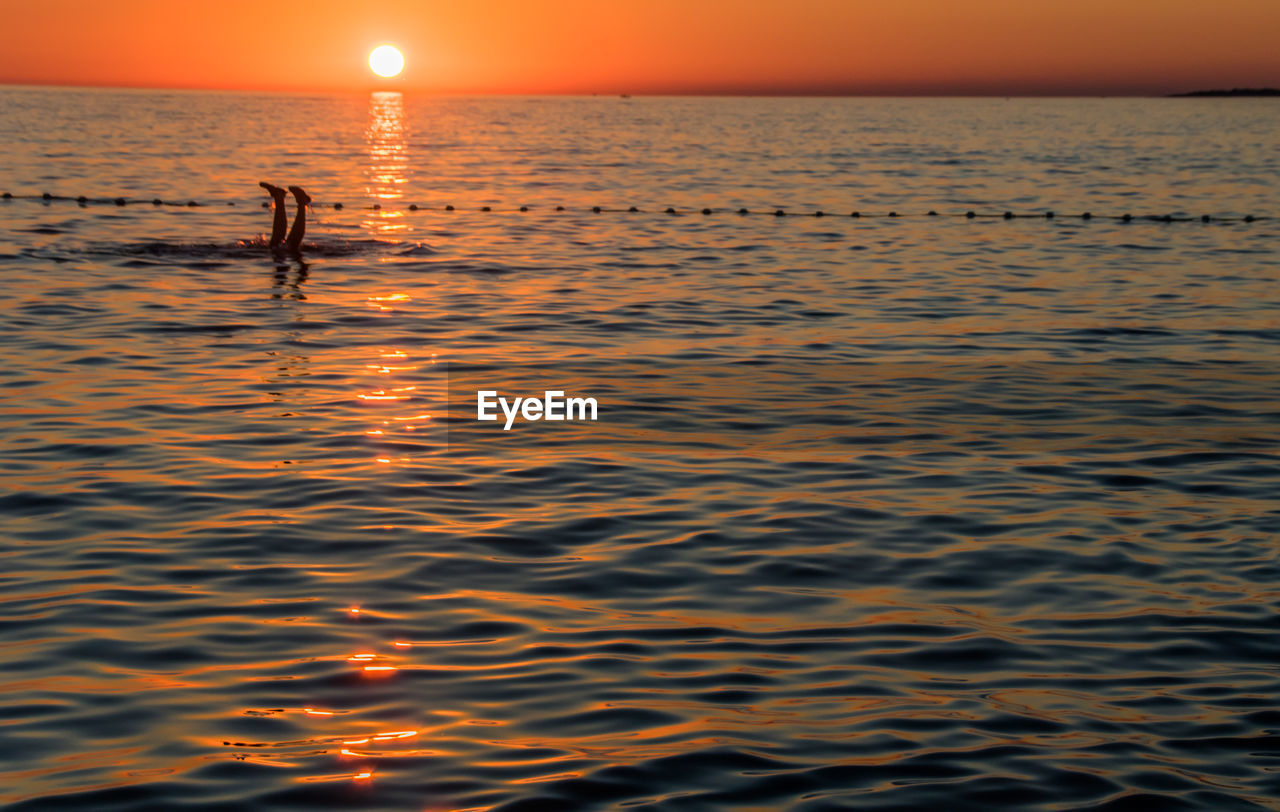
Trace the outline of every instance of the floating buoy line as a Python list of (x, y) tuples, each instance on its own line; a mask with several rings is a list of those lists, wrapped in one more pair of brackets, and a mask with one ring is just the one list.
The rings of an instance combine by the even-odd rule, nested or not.
[[(932, 209), (925, 212), (866, 212), (855, 210), (847, 212), (809, 211), (789, 211), (782, 209), (714, 208), (679, 208), (673, 207), (642, 209), (636, 206), (625, 208), (595, 206), (572, 209), (562, 205), (537, 207), (525, 205), (511, 208), (497, 208), (487, 205), (468, 210), (450, 205), (438, 206), (402, 205), (394, 207), (373, 203), (349, 208), (370, 211), (450, 212), (475, 211), (487, 213), (526, 213), (536, 208), (544, 211), (605, 213), (680, 215), (721, 215), (860, 219), (865, 218), (938, 218), (944, 217), (972, 219), (1108, 220), (1126, 223), (1139, 221), (1165, 223), (1183, 222), (1222, 223), (1237, 222), (1250, 223), (1273, 219), (1269, 216), (1252, 214), (1227, 216), (1205, 214), (1198, 216), (1176, 215), (1094, 214), (1088, 211), (1071, 214), (1062, 214), (1051, 211), (1016, 213), (1012, 211), (994, 212), (970, 210), (962, 212), (940, 212)], [(80, 196), (75, 197), (45, 193), (37, 195), (15, 195), (5, 191), (0, 197), (4, 201), (31, 200), (49, 203), (56, 201), (74, 202), (83, 207), (94, 205), (173, 207), (194, 208), (222, 205), (235, 207), (237, 202), (202, 203), (194, 200), (180, 201), (117, 197), (108, 198)], [(310, 205), (311, 210), (324, 209), (343, 210), (347, 208), (342, 202), (322, 203), (314, 200)], [(263, 201), (260, 206), (267, 208), (271, 203)]]

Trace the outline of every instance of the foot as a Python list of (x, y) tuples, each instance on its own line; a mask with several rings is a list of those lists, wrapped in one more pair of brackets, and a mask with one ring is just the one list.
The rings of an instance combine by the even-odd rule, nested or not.
[(300, 186), (289, 186), (288, 191), (293, 194), (299, 206), (308, 206), (312, 199)]
[(274, 200), (276, 206), (284, 206), (284, 190), (278, 186), (274, 186), (266, 181), (262, 181), (258, 185), (266, 189), (266, 193), (271, 196), (271, 200)]

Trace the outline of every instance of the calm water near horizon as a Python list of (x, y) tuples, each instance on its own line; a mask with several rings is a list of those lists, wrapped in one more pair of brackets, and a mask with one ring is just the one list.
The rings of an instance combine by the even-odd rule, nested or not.
[[(1109, 215), (1280, 216), (1280, 99), (443, 98), (393, 94), (337, 96), (0, 88), (0, 193), (201, 202), (199, 207), (0, 200), (0, 805), (12, 810), (915, 810), (1280, 810), (1280, 285), (1280, 220), (1117, 223)], [(530, 395), (554, 388), (599, 399), (598, 421), (503, 425), (472, 420), (477, 389)], [(302, 185), (316, 198), (301, 261), (272, 259), (259, 180)], [(1058, 214), (1053, 219), (962, 218), (967, 211)], [(842, 214), (823, 218), (735, 214), (737, 208)]]

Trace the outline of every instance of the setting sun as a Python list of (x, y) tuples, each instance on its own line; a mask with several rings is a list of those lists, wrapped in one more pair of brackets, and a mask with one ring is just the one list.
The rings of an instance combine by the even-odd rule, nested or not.
[(379, 76), (386, 78), (394, 77), (400, 74), (404, 67), (405, 63), (404, 57), (400, 50), (391, 45), (381, 45), (373, 50), (369, 56), (369, 65), (371, 70)]

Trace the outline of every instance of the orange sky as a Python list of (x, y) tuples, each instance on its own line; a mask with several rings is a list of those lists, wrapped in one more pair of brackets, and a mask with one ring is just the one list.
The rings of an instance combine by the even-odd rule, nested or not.
[(1236, 86), (1280, 86), (1280, 0), (365, 0), (0, 0), (0, 83), (297, 90), (364, 90), (378, 85), (364, 64), (368, 51), (381, 41), (399, 45), (409, 59), (405, 74), (389, 86), (449, 93), (593, 93), (1137, 94)]

